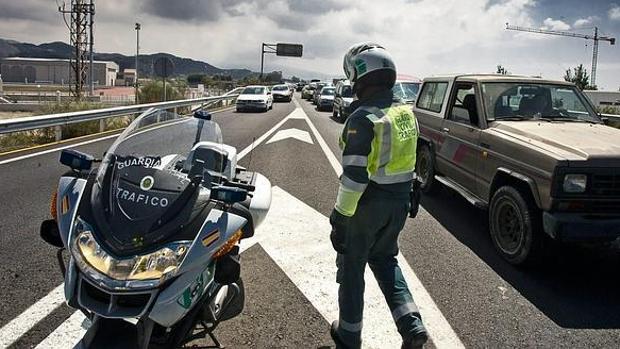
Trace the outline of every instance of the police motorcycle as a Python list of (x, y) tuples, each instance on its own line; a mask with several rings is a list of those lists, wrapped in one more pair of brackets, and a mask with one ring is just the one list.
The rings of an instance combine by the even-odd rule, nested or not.
[(100, 160), (73, 150), (63, 150), (59, 161), (71, 169), (60, 178), (57, 191), (53, 195), (51, 213), (53, 218), (41, 224), (41, 238), (59, 249), (57, 256), (65, 280), (64, 291), (68, 305), (84, 313), (91, 325), (77, 346), (81, 348), (176, 348), (196, 339), (210, 337), (216, 348), (222, 347), (213, 332), (219, 324), (240, 314), (244, 305), (244, 289), (240, 273), (239, 245), (241, 240), (253, 236), (255, 229), (265, 218), (271, 202), (271, 185), (266, 177), (238, 166), (236, 148), (222, 143), (222, 132), (206, 111), (197, 111), (192, 118), (152, 109), (137, 117), (118, 138)]

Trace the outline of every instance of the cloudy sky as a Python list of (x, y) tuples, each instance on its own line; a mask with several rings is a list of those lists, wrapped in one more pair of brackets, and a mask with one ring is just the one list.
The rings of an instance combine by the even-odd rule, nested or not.
[[(382, 44), (392, 52), (401, 73), (423, 77), (435, 74), (457, 72), (494, 72), (497, 64), (502, 64), (512, 73), (538, 75), (553, 79), (561, 79), (566, 69), (581, 63), (590, 68), (593, 42), (578, 39), (505, 31), (505, 23), (531, 27), (591, 33), (597, 25), (605, 35), (620, 37), (620, 1), (584, 0), (289, 0), (96, 0), (97, 9), (95, 31), (97, 52), (135, 53), (135, 21), (142, 22), (141, 52), (166, 52), (206, 61), (219, 67), (260, 69), (260, 46), (262, 42), (296, 42), (304, 44), (304, 58), (282, 58), (271, 56), (266, 57), (266, 70), (283, 70), (286, 76), (307, 71), (335, 75), (342, 75), (342, 57), (347, 48), (356, 42), (372, 40)], [(0, 0), (0, 37), (34, 43), (68, 40), (68, 33), (56, 9), (61, 0)], [(598, 87), (616, 90), (620, 87), (620, 45), (613, 46), (601, 41), (598, 78)]]

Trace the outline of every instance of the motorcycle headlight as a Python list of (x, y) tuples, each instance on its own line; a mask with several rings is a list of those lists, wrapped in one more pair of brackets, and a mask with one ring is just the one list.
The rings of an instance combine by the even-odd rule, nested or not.
[(122, 259), (118, 259), (106, 252), (99, 244), (96, 240), (93, 234), (92, 227), (78, 217), (75, 229), (76, 236), (72, 248), (73, 255), (80, 266), (86, 264), (98, 272), (116, 280), (125, 281), (160, 280), (162, 282), (175, 274), (190, 246), (191, 242), (187, 241), (172, 243), (155, 252), (143, 255), (138, 255)]
[(569, 193), (581, 193), (585, 192), (587, 184), (587, 175), (581, 174), (566, 174), (564, 178), (563, 184), (563, 188), (564, 192)]

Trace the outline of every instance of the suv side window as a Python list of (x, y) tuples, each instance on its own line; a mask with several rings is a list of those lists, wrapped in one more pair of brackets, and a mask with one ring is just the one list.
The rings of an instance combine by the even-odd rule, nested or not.
[(478, 116), (479, 114), (477, 109), (475, 88), (473, 84), (458, 84), (455, 89), (454, 100), (451, 110), (449, 114), (449, 119), (456, 122), (468, 125), (477, 126), (479, 120)]
[(427, 82), (424, 86), (417, 101), (417, 108), (428, 110), (436, 113), (440, 113), (445, 96), (447, 90), (448, 84), (447, 82)]

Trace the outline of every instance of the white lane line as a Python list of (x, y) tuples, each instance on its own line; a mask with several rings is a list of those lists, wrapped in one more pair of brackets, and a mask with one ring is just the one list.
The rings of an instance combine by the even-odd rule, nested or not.
[[(404, 257), (399, 253), (398, 258), (399, 264), (412, 293), (415, 301), (418, 306), (424, 322), (432, 339), (434, 345), (438, 348), (466, 348), (439, 309), (434, 301)], [(306, 113), (306, 119), (326, 156), (338, 177), (342, 174), (342, 167), (339, 162), (333, 162), (336, 158), (328, 146), (324, 143), (310, 119)], [(374, 276), (369, 276), (368, 269), (366, 270), (366, 282), (372, 279), (374, 282)], [(383, 319), (391, 319), (391, 315), (389, 315)], [(369, 314), (366, 310), (364, 314)], [(368, 301), (368, 295), (365, 300)], [(337, 319), (336, 317), (329, 320)]]
[(339, 178), (342, 173), (342, 167), (338, 159), (330, 149), (322, 136), (318, 131), (308, 116), (303, 110), (296, 99), (295, 103), (301, 112), (302, 117), (307, 123), (312, 132), (331, 165)]
[[(260, 244), (263, 248), (325, 319), (329, 323), (338, 318), (338, 286), (336, 279), (335, 253), (329, 240), (330, 223), (329, 219), (306, 204), (278, 187), (274, 187), (271, 207), (262, 227)], [(363, 342), (365, 348), (396, 348), (400, 346), (401, 339), (391, 319), (391, 315), (379, 287), (371, 273), (367, 269), (365, 296)]]
[(34, 349), (47, 349), (51, 348), (58, 349), (69, 349), (74, 348), (84, 335), (90, 325), (90, 321), (86, 318), (82, 312), (76, 310), (72, 315), (41, 342)]
[(70, 148), (73, 148), (90, 144), (102, 141), (113, 138), (118, 137), (118, 133), (113, 135), (111, 135), (82, 142), (68, 145), (56, 148), (46, 150), (21, 156), (0, 161), (0, 165), (2, 165), (22, 160), (34, 157), (51, 153), (59, 151)]
[[(26, 159), (59, 151), (66, 149), (73, 148), (90, 144), (98, 142), (117, 137), (121, 134), (115, 134), (82, 142), (59, 147), (29, 154), (21, 156), (0, 161), (0, 165), (2, 165)], [(178, 123), (174, 122), (176, 123), (168, 124), (143, 131), (141, 132), (148, 132), (164, 127), (168, 127)], [(211, 112), (214, 114), (231, 110), (234, 108), (230, 108)]]
[(64, 283), (55, 288), (48, 294), (39, 300), (15, 318), (0, 329), (0, 348), (4, 348), (7, 347), (13, 343), (33, 327), (50, 313), (64, 302)]

